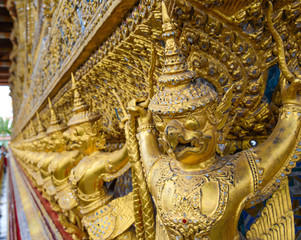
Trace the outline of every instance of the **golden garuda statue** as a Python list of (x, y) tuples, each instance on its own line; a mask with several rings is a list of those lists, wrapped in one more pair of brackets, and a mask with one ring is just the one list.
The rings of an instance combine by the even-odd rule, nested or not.
[[(169, 17), (165, 2), (162, 3), (163, 35), (165, 42), (165, 58), (163, 72), (158, 81), (159, 87), (157, 92), (153, 97), (150, 90), (148, 99), (138, 99), (131, 102), (128, 108), (130, 115), (130, 128), (135, 128), (135, 116), (139, 117), (137, 131), (140, 156), (144, 171), (145, 181), (153, 199), (157, 211), (156, 218), (156, 230), (152, 232), (155, 237), (146, 232), (146, 239), (240, 239), (237, 229), (240, 213), (245, 207), (249, 207), (271, 195), (276, 187), (282, 182), (298, 160), (301, 151), (300, 128), (301, 103), (300, 99), (301, 79), (299, 73), (292, 74), (286, 65), (282, 39), (274, 28), (271, 19), (273, 7), (272, 3), (268, 1), (267, 20), (269, 29), (277, 44), (279, 66), (282, 71), (280, 86), (281, 100), (283, 105), (280, 109), (278, 122), (272, 133), (267, 140), (257, 146), (233, 155), (217, 156), (216, 146), (224, 144), (225, 132), (227, 135), (236, 116), (230, 116), (231, 104), (233, 97), (233, 84), (221, 98), (213, 87), (206, 83), (206, 79), (196, 80), (196, 72), (188, 70), (185, 56), (178, 47), (177, 34), (177, 29)], [(290, 240), (293, 235), (292, 215), (287, 220), (286, 229), (274, 229), (275, 233), (281, 230), (281, 235)], [(249, 239), (261, 239), (265, 233), (258, 232)], [(129, 129), (127, 141), (131, 142), (131, 138), (137, 137), (129, 134), (134, 129)], [(268, 226), (268, 219), (274, 217), (267, 215), (263, 221)], [(147, 209), (141, 206), (141, 211), (146, 213)], [(141, 179), (137, 179), (137, 185), (142, 184)], [(136, 152), (132, 152), (132, 159)], [(161, 141), (161, 150), (158, 142)], [(277, 208), (275, 203), (272, 209)]]
[[(120, 1), (109, 0), (84, 2), (68, 1), (51, 1), (45, 2), (44, 16), (56, 29), (49, 27), (48, 50), (35, 55), (33, 60), (45, 58), (39, 67), (36, 62), (27, 70), (32, 79), (22, 91), (30, 91), (24, 101), (15, 101), (16, 122), (21, 124), (15, 128), (12, 153), (24, 171), (27, 180), (43, 201), (49, 202), (48, 214), (61, 234), (71, 239), (207, 240), (234, 239), (295, 239), (295, 226), (288, 177), (300, 158), (301, 150), (301, 2), (297, 0), (282, 1), (278, 0), (162, 0)], [(257, 217), (245, 231), (238, 229), (245, 211)], [(19, 115), (32, 107), (37, 115), (22, 121)], [(101, 25), (109, 22), (114, 29)], [(131, 12), (121, 24), (126, 12)]]

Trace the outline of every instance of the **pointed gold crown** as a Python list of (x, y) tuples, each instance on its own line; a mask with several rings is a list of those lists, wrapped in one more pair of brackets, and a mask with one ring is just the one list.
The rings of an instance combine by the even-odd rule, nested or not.
[(45, 128), (42, 123), (40, 119), (39, 113), (37, 111), (36, 113), (38, 125), (37, 130), (38, 133), (37, 138), (41, 138), (47, 135), (46, 134)]
[(36, 137), (36, 133), (37, 134), (33, 124), (32, 120), (30, 120), (29, 135), (30, 138), (34, 137), (35, 135)]
[(48, 128), (47, 129), (46, 133), (49, 134), (54, 132), (61, 131), (67, 128), (67, 126), (63, 123), (61, 123), (61, 121), (57, 116), (53, 108), (50, 98), (48, 98), (49, 107), (50, 111), (50, 124)]
[(153, 97), (148, 108), (153, 112), (159, 115), (165, 115), (169, 117), (178, 114), (182, 114), (188, 111), (192, 111), (205, 105), (217, 98), (217, 93), (211, 88), (201, 82), (196, 82), (195, 80), (196, 72), (188, 70), (186, 59), (179, 48), (176, 37), (178, 33), (167, 12), (167, 8), (163, 0), (162, 2), (163, 34), (163, 38), (165, 41), (165, 61), (163, 69), (163, 74), (159, 78), (159, 90)]
[(96, 121), (101, 116), (98, 114), (96, 114), (89, 111), (89, 107), (82, 98), (79, 92), (72, 72), (71, 74), (72, 87), (71, 90), (73, 91), (74, 95), (74, 104), (73, 111), (72, 109), (73, 114), (71, 118), (68, 122), (67, 125), (70, 126), (77, 125), (83, 123), (92, 121)]

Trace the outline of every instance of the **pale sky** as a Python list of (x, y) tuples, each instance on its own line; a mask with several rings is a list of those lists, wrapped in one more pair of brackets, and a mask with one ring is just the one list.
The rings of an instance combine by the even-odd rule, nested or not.
[(9, 95), (10, 91), (8, 86), (0, 86), (0, 117), (1, 117), (5, 118), (3, 119), (10, 118), (13, 116), (12, 109), (12, 101), (10, 96)]

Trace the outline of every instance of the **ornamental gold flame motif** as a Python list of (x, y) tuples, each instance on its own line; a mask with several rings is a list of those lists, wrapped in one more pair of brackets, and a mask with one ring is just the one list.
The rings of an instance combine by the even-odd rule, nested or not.
[[(292, 178), (297, 175), (301, 150), (301, 72), (301, 0), (257, 0), (253, 1), (229, 0), (133, 0), (83, 1), (51, 0), (26, 1), (9, 0), (7, 6), (13, 18), (14, 24), (12, 35), (13, 46), (10, 82), (13, 100), (14, 124), (11, 147), (12, 155), (29, 188), (43, 204), (40, 214), (51, 222), (50, 229), (58, 234), (58, 239), (137, 239), (141, 240), (242, 239), (298, 239), (301, 235), (295, 228), (298, 211), (295, 199), (292, 206)], [(46, 230), (36, 229), (40, 233)]]

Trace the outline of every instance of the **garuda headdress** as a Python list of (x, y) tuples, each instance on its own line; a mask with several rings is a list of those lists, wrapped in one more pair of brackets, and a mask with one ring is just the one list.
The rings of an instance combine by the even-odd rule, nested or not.
[[(219, 117), (223, 118), (224, 112), (229, 109), (232, 97), (227, 96), (232, 93), (232, 89), (230, 89), (224, 98), (217, 105), (218, 96), (215, 90), (205, 82), (201, 81), (196, 81), (196, 72), (188, 70), (186, 59), (178, 46), (177, 35), (178, 35), (176, 27), (172, 22), (167, 12), (166, 6), (164, 2), (162, 2), (163, 34), (163, 38), (165, 41), (165, 60), (163, 70), (163, 74), (159, 78), (159, 90), (150, 101), (149, 108), (154, 114), (164, 117), (168, 117), (170, 118), (176, 115), (186, 114), (192, 111), (195, 111), (202, 108), (210, 104), (212, 109), (214, 113), (220, 115)], [(209, 103), (217, 103), (215, 104), (211, 104)]]
[(54, 132), (61, 131), (65, 130), (67, 128), (66, 124), (63, 123), (57, 116), (53, 108), (50, 98), (48, 98), (50, 112), (51, 116), (49, 128), (48, 126), (46, 133), (49, 134)]
[(73, 114), (71, 118), (68, 122), (67, 124), (69, 127), (72, 126), (87, 122), (93, 122), (99, 119), (100, 115), (91, 111), (89, 111), (89, 107), (82, 98), (79, 92), (72, 72), (71, 77), (72, 82), (72, 86), (71, 90), (73, 91), (74, 95), (74, 104), (73, 111), (72, 109)]
[(36, 113), (38, 125), (37, 128), (38, 135), (37, 133), (36, 139), (38, 139), (42, 138), (46, 136), (46, 130), (42, 123), (40, 119), (39, 113), (37, 111)]

